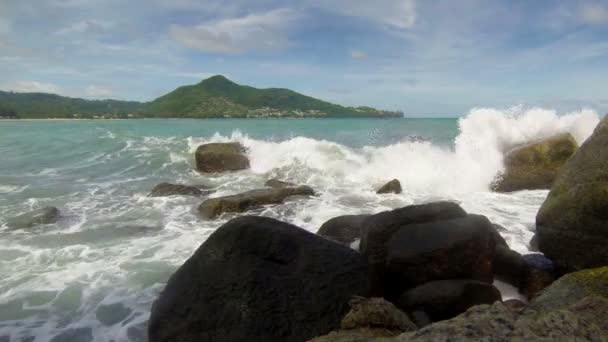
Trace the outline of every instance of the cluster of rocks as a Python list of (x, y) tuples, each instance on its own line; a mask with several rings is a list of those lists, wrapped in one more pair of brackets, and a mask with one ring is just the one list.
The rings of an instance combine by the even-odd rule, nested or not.
[[(500, 227), (491, 223), (486, 217), (467, 213), (454, 202), (439, 202), (416, 205), (370, 215), (350, 215), (330, 219), (314, 234), (287, 223), (264, 217), (244, 216), (231, 220), (216, 230), (171, 278), (153, 306), (149, 324), (150, 341), (314, 341), (318, 342), (492, 340), (603, 340), (608, 332), (605, 314), (608, 310), (608, 197), (606, 190), (608, 179), (608, 119), (604, 119), (590, 138), (572, 156), (567, 146), (541, 162), (551, 164), (555, 158), (567, 159), (556, 176), (549, 196), (538, 214), (536, 243), (543, 254), (521, 255), (510, 249), (499, 233)], [(496, 279), (511, 284), (527, 296), (529, 303), (514, 300), (502, 301), (501, 294), (493, 284)], [(535, 160), (545, 147), (536, 147), (528, 150), (520, 160)], [(242, 212), (237, 200), (230, 198), (219, 205)], [(298, 188), (277, 181), (270, 190)], [(559, 141), (571, 140), (562, 136)]]

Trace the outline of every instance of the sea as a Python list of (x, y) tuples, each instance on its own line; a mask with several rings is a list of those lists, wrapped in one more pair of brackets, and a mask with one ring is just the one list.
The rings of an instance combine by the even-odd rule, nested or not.
[[(455, 200), (468, 212), (486, 215), (491, 221), (504, 227), (501, 233), (513, 250), (529, 254), (529, 242), (535, 231), (535, 216), (549, 191), (523, 191), (502, 194), (490, 191), (491, 184), (502, 171), (504, 154), (516, 146), (562, 132), (570, 132), (580, 144), (590, 135), (599, 121), (598, 113), (587, 109), (571, 113), (559, 113), (554, 110), (519, 106), (507, 109), (476, 108), (458, 118), (348, 119), (216, 119), (80, 120), (0, 120), (0, 341), (105, 341), (146, 341), (146, 324), (152, 304), (173, 272), (220, 226), (235, 215), (226, 215), (217, 220), (202, 220), (195, 211), (203, 199), (191, 197), (149, 198), (148, 193), (157, 183), (166, 182), (206, 186), (217, 190), (211, 197), (233, 194), (262, 187), (267, 179), (276, 178), (313, 187), (319, 196), (251, 210), (250, 214), (273, 217), (315, 232), (327, 219), (346, 214), (375, 213), (405, 206), (439, 200)], [(211, 175), (200, 174), (194, 169), (193, 153), (201, 143), (239, 141), (247, 148), (252, 169), (239, 172)], [(44, 206), (55, 206), (61, 210), (61, 218), (57, 223), (25, 230), (10, 230), (6, 223), (10, 218)], [(391, 179), (399, 179), (404, 190), (402, 194), (379, 195), (374, 191)]]

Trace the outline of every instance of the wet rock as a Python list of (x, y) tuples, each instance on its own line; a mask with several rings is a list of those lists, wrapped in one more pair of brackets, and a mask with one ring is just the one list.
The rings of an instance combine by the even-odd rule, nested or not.
[(351, 309), (341, 322), (341, 329), (345, 330), (361, 328), (379, 328), (404, 332), (407, 331), (416, 330), (416, 325), (409, 319), (407, 315), (391, 303), (382, 298), (355, 298), (349, 302)]
[(387, 248), (387, 243), (396, 232), (413, 224), (445, 220), (467, 216), (466, 212), (454, 202), (435, 202), (426, 204), (410, 206), (373, 215), (364, 220), (365, 231), (362, 233), (360, 247), (361, 252), (366, 256), (370, 265), (370, 276), (373, 295), (382, 296), (385, 291), (384, 287), (385, 283)]
[(198, 197), (210, 194), (212, 192), (209, 190), (202, 190), (198, 187), (185, 185), (166, 183), (161, 183), (153, 188), (148, 196), (151, 197), (181, 196), (193, 196)]
[(541, 254), (529, 254), (522, 257), (526, 265), (526, 273), (523, 282), (520, 287), (520, 291), (524, 293), (528, 299), (532, 299), (534, 297), (541, 291), (553, 283), (556, 279), (554, 266), (553, 262)]
[(314, 195), (314, 190), (307, 186), (297, 186), (299, 187), (271, 188), (254, 190), (235, 195), (215, 198), (205, 200), (198, 208), (200, 214), (203, 218), (210, 219), (214, 219), (224, 213), (237, 213), (265, 205), (272, 204), (278, 204), (283, 203), (286, 198), (294, 196), (310, 196)]
[(472, 306), (483, 304), (491, 304), (497, 301), (501, 301), (501, 294), (492, 284), (471, 280), (458, 279), (454, 280), (444, 280), (428, 282), (404, 293), (399, 299), (398, 303), (401, 308), (408, 311), (422, 311), (428, 314), (433, 321), (437, 321), (451, 318), (465, 311)]
[(468, 215), (464, 217), (454, 219), (409, 225), (393, 234), (387, 244), (386, 269), (385, 279), (387, 295), (394, 293), (400, 294), (406, 289), (435, 280), (454, 279), (472, 279), (491, 283), (493, 279), (492, 265), (495, 247), (495, 243), (492, 237), (493, 226), (486, 217), (477, 215)]
[(527, 308), (527, 304), (517, 299), (511, 299), (503, 302), (504, 305), (510, 310), (514, 313), (519, 314), (523, 313), (526, 309)]
[(167, 341), (265, 341), (302, 341), (325, 334), (338, 328), (341, 320), (349, 310), (348, 301), (355, 295), (366, 296), (368, 291), (367, 266), (364, 258), (357, 252), (292, 225), (265, 217), (243, 216), (230, 221), (214, 232), (195, 253), (169, 280), (165, 288), (153, 306), (149, 323), (150, 342)]
[(198, 147), (195, 154), (196, 167), (198, 171), (205, 173), (213, 173), (229, 171), (236, 171), (246, 169), (250, 166), (249, 161), (246, 155), (246, 149), (239, 143), (233, 142), (231, 143), (215, 143), (205, 144)]
[(608, 299), (608, 266), (600, 268), (584, 270), (564, 275), (544, 290), (530, 302), (530, 307), (538, 311), (544, 311), (562, 309), (576, 303), (585, 297), (592, 296), (601, 296)]
[(348, 245), (361, 238), (364, 220), (368, 218), (371, 215), (345, 215), (330, 219), (321, 226), (317, 233), (319, 235), (337, 242)]
[(402, 188), (400, 183), (398, 179), (394, 179), (384, 185), (378, 190), (377, 189), (377, 194), (384, 194), (391, 193), (398, 194), (402, 193)]
[(38, 209), (13, 218), (7, 221), (7, 225), (11, 230), (32, 228), (39, 225), (51, 224), (56, 223), (59, 219), (60, 215), (60, 211), (55, 207), (43, 207), (45, 208)]
[(367, 328), (360, 328), (362, 329), (343, 330), (335, 331), (323, 336), (312, 339), (310, 342), (366, 342), (375, 341), (379, 342), (384, 341), (389, 341), (393, 340), (388, 338), (396, 336), (395, 331), (383, 329)]
[(562, 168), (547, 198), (541, 207), (536, 218), (539, 249), (549, 258), (555, 262), (559, 273), (565, 273), (588, 268), (600, 267), (608, 264), (608, 190), (608, 132), (608, 115), (599, 124), (592, 135), (566, 163)]
[(516, 148), (508, 153), (505, 159), (505, 172), (498, 181), (495, 186), (495, 190), (501, 192), (508, 192), (522, 190), (545, 189), (549, 189), (561, 168), (566, 162), (575, 152), (578, 146), (573, 137), (568, 133), (564, 133), (536, 142), (520, 147)]
[(297, 186), (296, 184), (289, 182), (282, 181), (277, 179), (269, 179), (265, 184), (265, 186), (273, 188), (278, 188), (293, 187)]
[(132, 310), (126, 307), (120, 303), (113, 303), (115, 304), (105, 305), (99, 306), (96, 311), (96, 318), (102, 323), (107, 326), (111, 326), (121, 322), (127, 318), (131, 314)]

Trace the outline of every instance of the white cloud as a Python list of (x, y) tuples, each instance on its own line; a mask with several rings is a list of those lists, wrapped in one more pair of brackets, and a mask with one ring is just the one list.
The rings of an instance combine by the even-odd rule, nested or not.
[(292, 10), (286, 9), (278, 9), (265, 13), (251, 14), (243, 17), (227, 19), (206, 23), (196, 26), (171, 25), (170, 30), (170, 36), (176, 41), (186, 47), (216, 53), (228, 53), (233, 54), (240, 53), (250, 50), (274, 50), (284, 48), (288, 43), (287, 30), (290, 23), (298, 18)]
[(364, 60), (368, 58), (368, 54), (366, 52), (358, 50), (351, 50), (350, 53), (351, 58), (357, 60)]
[(85, 93), (87, 97), (98, 98), (107, 98), (113, 95), (114, 92), (111, 88), (97, 85), (89, 85), (86, 89)]
[(608, 10), (607, 8), (596, 3), (586, 3), (581, 8), (581, 19), (586, 23), (594, 25), (608, 24)]
[(102, 33), (113, 27), (112, 23), (107, 22), (94, 19), (89, 20), (84, 20), (76, 22), (72, 24), (57, 31), (56, 34), (63, 35), (71, 34), (76, 33)]
[(366, 0), (311, 0), (311, 5), (320, 9), (336, 13), (341, 15), (362, 18), (400, 29), (409, 29), (415, 25), (417, 18), (416, 5), (415, 0), (384, 0), (379, 2)]
[(61, 93), (61, 88), (54, 84), (35, 81), (16, 81), (3, 85), (2, 88), (9, 91), (20, 92), (32, 92), (55, 93)]

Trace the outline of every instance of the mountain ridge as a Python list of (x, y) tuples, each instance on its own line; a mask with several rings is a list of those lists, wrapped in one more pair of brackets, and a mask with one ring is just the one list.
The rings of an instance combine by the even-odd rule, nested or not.
[(89, 100), (42, 93), (17, 93), (0, 91), (0, 117), (39, 118), (109, 118), (130, 118), (147, 117), (170, 118), (256, 118), (279, 117), (325, 117), (329, 118), (352, 117), (374, 117), (383, 118), (404, 116), (401, 112), (382, 111), (369, 107), (346, 107), (301, 94), (286, 88), (268, 88), (262, 89), (236, 83), (221, 75), (215, 75), (196, 84), (182, 86), (149, 102), (122, 101), (116, 100)]

